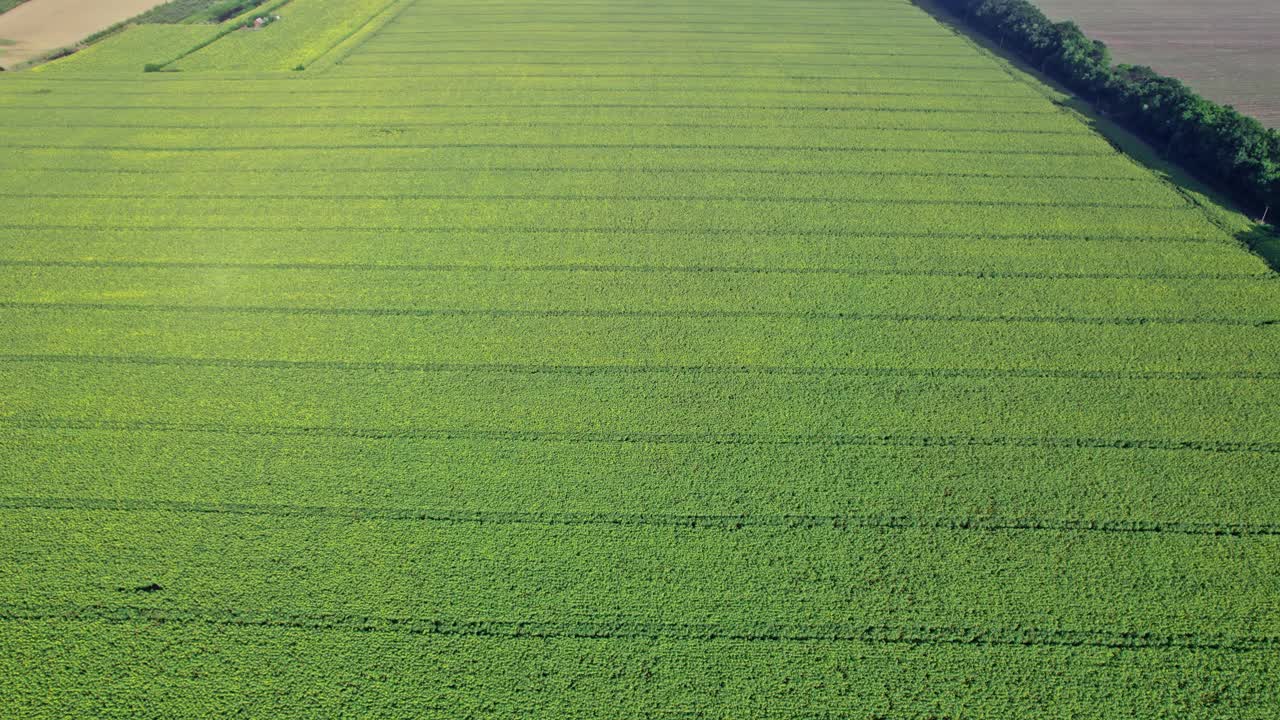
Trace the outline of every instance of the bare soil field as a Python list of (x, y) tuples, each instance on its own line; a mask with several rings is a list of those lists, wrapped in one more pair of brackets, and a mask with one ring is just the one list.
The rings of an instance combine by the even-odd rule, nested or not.
[(9, 68), (53, 50), (73, 44), (96, 32), (161, 4), (165, 0), (31, 0), (0, 16), (0, 39), (13, 42), (0, 44), (0, 67)]
[(1074, 20), (1091, 36), (1106, 42), (1119, 62), (1148, 65), (1165, 74), (1177, 77), (1210, 99), (1231, 105), (1273, 127), (1280, 126), (1280, 2), (1264, 0), (1037, 0), (1037, 4), (1054, 20)]

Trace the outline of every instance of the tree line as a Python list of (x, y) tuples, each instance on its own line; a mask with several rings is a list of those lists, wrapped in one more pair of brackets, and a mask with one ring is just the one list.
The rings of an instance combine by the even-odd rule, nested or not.
[(1052, 23), (1038, 8), (1025, 0), (937, 0), (943, 5), (1001, 44), (1089, 100), (1172, 159), (1223, 190), (1256, 217), (1270, 207), (1269, 221), (1275, 223), (1280, 211), (1280, 132), (1265, 127), (1256, 119), (1201, 97), (1177, 79), (1166, 77), (1145, 66), (1113, 65), (1105, 43), (1088, 38), (1074, 22)]

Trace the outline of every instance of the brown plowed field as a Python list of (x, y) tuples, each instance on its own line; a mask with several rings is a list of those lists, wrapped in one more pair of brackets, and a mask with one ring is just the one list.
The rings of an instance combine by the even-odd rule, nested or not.
[(1119, 62), (1149, 65), (1162, 73), (1179, 78), (1205, 96), (1233, 106), (1273, 127), (1280, 127), (1280, 3), (1275, 0), (1035, 0), (1053, 20), (1074, 20), (1091, 36), (1106, 42)]

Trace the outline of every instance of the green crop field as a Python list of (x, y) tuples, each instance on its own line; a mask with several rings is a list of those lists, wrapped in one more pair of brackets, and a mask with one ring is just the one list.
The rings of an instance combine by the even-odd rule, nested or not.
[[(11, 718), (1155, 718), (1276, 719), (1280, 700), (1280, 279), (1242, 243), (1249, 221), (1124, 154), (1058, 95), (908, 0), (513, 0), (295, 0), (270, 3), (224, 25), (137, 26), (39, 69), (0, 75), (0, 717)], [(282, 17), (261, 30), (236, 29), (262, 12)]]

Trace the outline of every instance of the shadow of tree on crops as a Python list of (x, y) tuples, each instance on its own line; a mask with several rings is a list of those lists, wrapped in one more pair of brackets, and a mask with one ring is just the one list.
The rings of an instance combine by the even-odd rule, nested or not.
[(1273, 271), (1280, 272), (1280, 233), (1273, 229), (1266, 226), (1258, 225), (1254, 229), (1237, 235), (1239, 240), (1264, 259)]
[[(1047, 87), (1046, 97), (1056, 105), (1072, 112), (1119, 151), (1127, 155), (1161, 179), (1183, 190), (1202, 195), (1223, 208), (1227, 208), (1255, 220), (1262, 209), (1241, 208), (1235, 202), (1199, 179), (1187, 169), (1165, 158), (1160, 151), (1109, 118), (1104, 111), (1030, 65), (1013, 53), (1004, 49), (948, 11), (931, 0), (911, 0), (914, 4), (943, 25)], [(1272, 227), (1256, 224), (1244, 231), (1222, 228), (1261, 257), (1273, 271), (1280, 271), (1280, 236)], [(1202, 205), (1200, 201), (1187, 197), (1190, 203)], [(1272, 214), (1280, 213), (1280, 208), (1272, 208)], [(1221, 226), (1213, 217), (1210, 221)], [(1206, 209), (1206, 216), (1214, 212)]]

